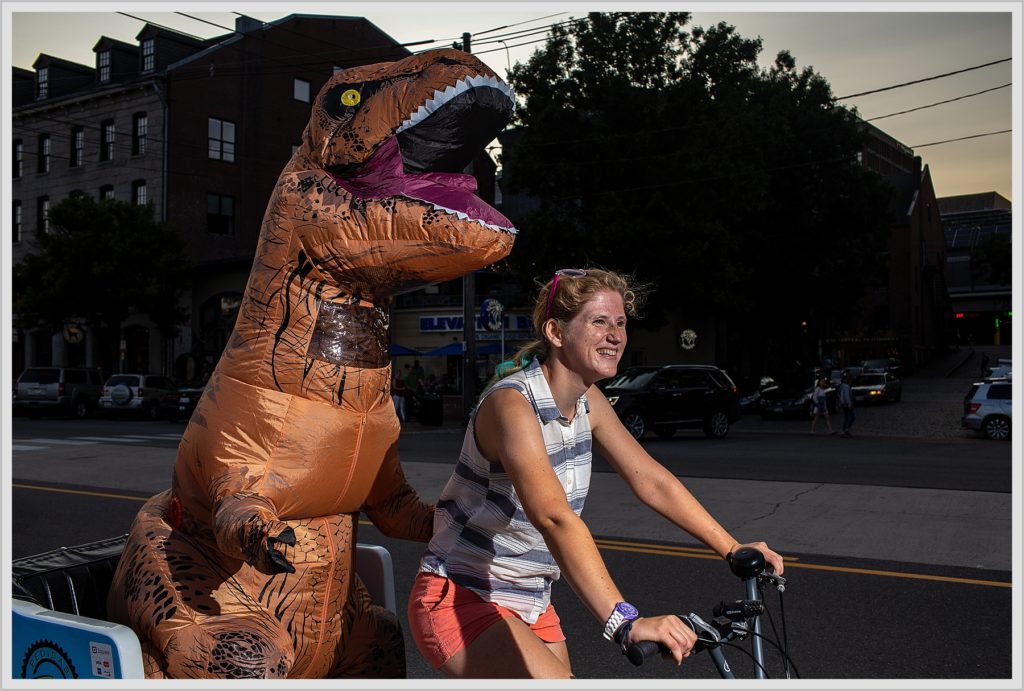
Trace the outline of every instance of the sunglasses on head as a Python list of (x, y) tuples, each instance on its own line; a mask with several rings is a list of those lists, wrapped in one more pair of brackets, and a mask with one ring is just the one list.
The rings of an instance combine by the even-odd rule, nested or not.
[(545, 321), (550, 317), (551, 309), (559, 280), (563, 276), (578, 278), (587, 275), (586, 270), (573, 268), (566, 268), (555, 271), (547, 300), (545, 316)]

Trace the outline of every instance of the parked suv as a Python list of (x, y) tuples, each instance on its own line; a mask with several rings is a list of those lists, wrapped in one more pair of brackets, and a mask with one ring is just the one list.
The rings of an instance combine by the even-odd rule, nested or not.
[(151, 374), (117, 374), (111, 376), (105, 383), (99, 400), (101, 409), (109, 416), (119, 413), (140, 413), (151, 419), (158, 419), (160, 415), (160, 403), (163, 396), (178, 391), (174, 381), (164, 376)]
[(961, 421), (962, 427), (983, 433), (989, 440), (1009, 440), (1011, 435), (1012, 389), (1011, 381), (1007, 379), (997, 379), (972, 384), (964, 400), (964, 409)]
[(635, 439), (641, 439), (648, 430), (652, 430), (660, 437), (669, 438), (680, 428), (701, 428), (707, 437), (720, 438), (727, 436), (731, 424), (739, 419), (740, 411), (736, 386), (726, 373), (714, 366), (692, 365), (670, 365), (659, 367), (632, 367), (608, 381), (603, 387), (604, 393), (627, 429)]
[(48, 412), (70, 414), (78, 418), (88, 417), (96, 408), (101, 391), (102, 379), (100, 371), (94, 368), (54, 367), (32, 367), (23, 371), (16, 382), (13, 404), (15, 414), (24, 412), (30, 417), (35, 417)]

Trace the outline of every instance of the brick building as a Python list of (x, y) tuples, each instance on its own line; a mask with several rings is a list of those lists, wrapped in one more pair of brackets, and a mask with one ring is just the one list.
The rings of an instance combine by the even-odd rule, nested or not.
[(123, 325), (122, 338), (126, 350), (121, 363), (106, 361), (87, 325), (85, 341), (71, 346), (57, 332), (14, 331), (13, 376), (31, 364), (102, 366), (109, 373), (123, 366), (195, 379), (217, 359), (229, 334), (249, 271), (265, 207), (280, 171), (298, 144), (309, 117), (311, 99), (336, 69), (401, 58), (410, 52), (364, 18), (293, 14), (270, 23), (239, 16), (233, 32), (203, 40), (149, 23), (137, 34), (137, 46), (101, 36), (94, 46), (95, 65), (83, 66), (51, 55), (39, 55), (31, 71), (13, 67), (13, 262), (17, 262), (34, 249), (33, 232), (46, 227), (48, 208), (74, 192), (153, 205), (157, 219), (169, 222), (186, 242), (186, 252), (195, 269), (190, 296), (191, 319), (176, 340), (162, 339), (145, 315), (136, 315)]

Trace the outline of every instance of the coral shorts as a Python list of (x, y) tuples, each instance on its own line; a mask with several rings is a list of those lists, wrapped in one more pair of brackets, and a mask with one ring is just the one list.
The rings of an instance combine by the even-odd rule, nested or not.
[[(421, 572), (417, 576), (410, 594), (407, 613), (412, 636), (421, 654), (435, 669), (439, 668), (453, 656), (464, 648), (491, 625), (508, 617), (520, 618), (516, 613), (498, 604), (485, 601), (472, 591), (456, 584), (448, 578), (430, 573)], [(530, 628), (539, 638), (547, 643), (563, 642), (565, 638), (560, 626), (560, 620), (551, 604)]]

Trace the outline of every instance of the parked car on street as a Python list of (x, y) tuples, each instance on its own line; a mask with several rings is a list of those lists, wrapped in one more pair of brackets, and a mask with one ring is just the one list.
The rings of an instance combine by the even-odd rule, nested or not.
[(984, 434), (990, 440), (1009, 440), (1011, 435), (1012, 421), (1012, 382), (1007, 379), (988, 379), (982, 382), (972, 384), (965, 397), (963, 415), (961, 419), (962, 427)]
[(139, 414), (154, 420), (159, 418), (161, 401), (166, 394), (177, 392), (177, 387), (171, 378), (154, 374), (117, 374), (111, 376), (104, 384), (99, 401), (101, 410), (108, 416), (127, 413)]
[(890, 357), (886, 358), (865, 359), (861, 364), (865, 371), (871, 370), (887, 372), (898, 378), (902, 377), (902, 366), (900, 360)]
[(731, 423), (738, 421), (740, 414), (736, 386), (726, 372), (714, 366), (702, 365), (668, 365), (664, 366), (631, 367), (611, 379), (602, 387), (606, 396), (626, 428), (634, 438), (640, 439), (651, 429), (661, 438), (671, 437), (679, 428), (701, 428), (709, 438), (721, 438), (727, 436)]
[(102, 388), (102, 375), (97, 368), (63, 367), (30, 367), (22, 372), (16, 383), (13, 400), (13, 410), (15, 414), (24, 413), (31, 417), (37, 417), (45, 413), (70, 414), (77, 418), (86, 418), (95, 411)]
[(746, 391), (746, 393), (739, 396), (738, 400), (741, 413), (748, 413), (759, 412), (761, 405), (761, 399), (764, 392), (777, 386), (776, 380), (769, 376), (758, 377), (756, 386), (752, 384), (748, 383), (746, 387), (741, 387), (740, 391)]
[(202, 383), (181, 386), (175, 391), (165, 394), (160, 401), (160, 417), (164, 417), (173, 423), (183, 420), (187, 422), (196, 407), (205, 387)]
[[(814, 389), (814, 385), (805, 387), (791, 383), (768, 389), (762, 393), (761, 407), (760, 411), (762, 419), (793, 417), (811, 418), (811, 397)], [(826, 405), (829, 413), (836, 413), (837, 389), (830, 385), (826, 392)]]
[(865, 404), (884, 403), (892, 401), (899, 402), (902, 396), (902, 384), (901, 380), (887, 372), (881, 371), (865, 371), (854, 379), (851, 388), (855, 404)]

